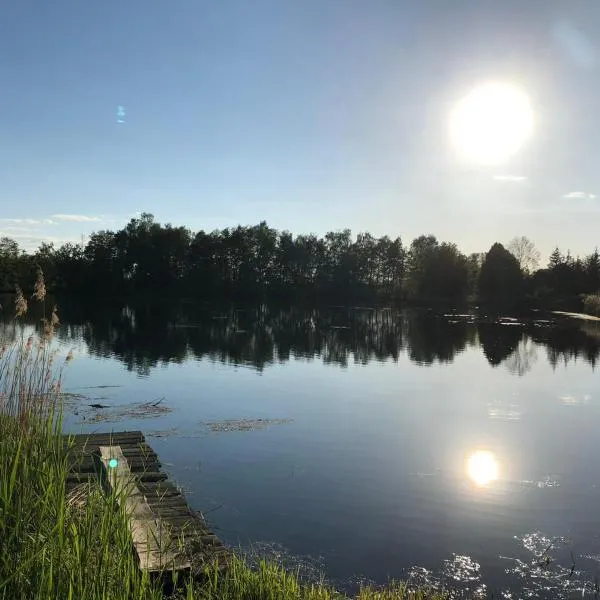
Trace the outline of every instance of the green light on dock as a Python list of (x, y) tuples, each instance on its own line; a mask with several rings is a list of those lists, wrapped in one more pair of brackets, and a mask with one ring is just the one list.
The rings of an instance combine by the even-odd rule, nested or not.
[(118, 463), (117, 459), (113, 458), (111, 458), (108, 462), (109, 469), (110, 468), (116, 468), (118, 464)]

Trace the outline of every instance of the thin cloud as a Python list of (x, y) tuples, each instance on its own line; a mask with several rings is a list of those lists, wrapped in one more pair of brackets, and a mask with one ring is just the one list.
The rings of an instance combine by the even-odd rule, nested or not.
[(58, 221), (69, 222), (99, 222), (103, 220), (100, 217), (83, 215), (69, 214), (56, 214), (52, 215), (52, 218)]
[(528, 178), (526, 176), (514, 175), (495, 175), (494, 174), (493, 179), (497, 181), (510, 182), (519, 182), (524, 181)]
[(38, 231), (38, 229), (30, 227), (14, 226), (5, 226), (3, 231), (9, 232), (7, 231), (14, 232), (29, 232), (29, 233)]
[(0, 219), (0, 223), (9, 223), (19, 225), (38, 225), (43, 224), (43, 221), (38, 219), (4, 218)]
[(4, 230), (0, 230), (0, 236), (5, 237), (9, 237), (15, 240), (33, 240), (38, 238), (31, 235), (31, 233), (23, 233), (25, 232), (17, 233), (13, 232), (11, 228), (7, 228)]
[(577, 199), (592, 200), (596, 198), (597, 196), (593, 194), (586, 192), (577, 191), (573, 191), (568, 193), (563, 196), (564, 199)]
[(8, 237), (16, 241), (22, 250), (30, 251), (34, 251), (39, 247), (42, 242), (48, 243), (52, 243), (57, 247), (69, 242), (74, 243), (81, 243), (81, 241), (77, 239), (51, 236), (34, 236), (21, 233), (19, 234), (10, 233), (0, 230), (0, 237)]
[(56, 224), (56, 221), (47, 218), (45, 219), (18, 218), (17, 218), (0, 218), (0, 223), (4, 223), (18, 225), (52, 225)]

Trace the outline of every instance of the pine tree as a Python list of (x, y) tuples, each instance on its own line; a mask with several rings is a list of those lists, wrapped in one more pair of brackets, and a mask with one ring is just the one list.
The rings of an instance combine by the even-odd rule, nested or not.
[(557, 267), (563, 263), (564, 259), (558, 247), (556, 247), (550, 256), (548, 268), (553, 269)]

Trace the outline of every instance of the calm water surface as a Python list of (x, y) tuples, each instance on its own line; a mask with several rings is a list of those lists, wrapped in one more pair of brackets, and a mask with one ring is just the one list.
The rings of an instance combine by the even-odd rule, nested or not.
[[(407, 578), (509, 597), (594, 595), (594, 580), (600, 569), (600, 471), (599, 450), (600, 379), (595, 365), (600, 354), (600, 324), (535, 315), (525, 320), (496, 322), (459, 315), (338, 308), (322, 310), (270, 309), (211, 311), (191, 306), (94, 309), (64, 306), (59, 339), (62, 354), (72, 349), (75, 358), (66, 374), (66, 389), (73, 393), (65, 426), (70, 432), (142, 429), (158, 453), (168, 473), (185, 489), (192, 508), (203, 511), (225, 543), (277, 556), (288, 564), (323, 572), (337, 585), (350, 591), (361, 580), (385, 583), (388, 578)], [(101, 409), (90, 408), (91, 402), (108, 406)]]

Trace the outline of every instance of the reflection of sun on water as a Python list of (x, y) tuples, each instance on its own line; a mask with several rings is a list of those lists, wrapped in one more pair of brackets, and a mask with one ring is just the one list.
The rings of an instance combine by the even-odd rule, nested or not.
[(499, 478), (499, 466), (497, 461), (492, 453), (487, 451), (476, 451), (469, 456), (467, 460), (467, 473), (470, 479), (477, 485), (484, 486)]

